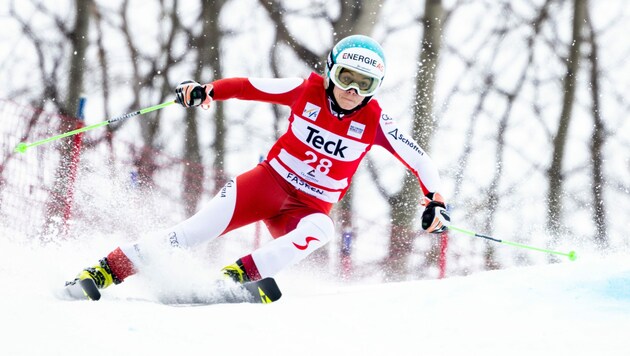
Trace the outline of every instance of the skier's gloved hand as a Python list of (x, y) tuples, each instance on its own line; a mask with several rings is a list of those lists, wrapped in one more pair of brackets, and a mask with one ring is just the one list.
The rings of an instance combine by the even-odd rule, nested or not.
[(211, 84), (207, 84), (203, 86), (194, 81), (184, 81), (177, 86), (175, 90), (176, 96), (176, 102), (185, 107), (191, 107), (200, 106), (205, 109), (209, 108), (212, 101), (213, 88)]
[(439, 233), (445, 231), (450, 223), (450, 217), (447, 211), (445, 202), (442, 196), (438, 193), (430, 193), (422, 199), (421, 204), (426, 208), (422, 214), (422, 228), (429, 233)]

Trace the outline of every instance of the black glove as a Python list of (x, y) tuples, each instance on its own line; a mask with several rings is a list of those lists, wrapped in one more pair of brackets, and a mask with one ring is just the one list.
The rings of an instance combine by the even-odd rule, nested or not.
[(424, 199), (423, 204), (426, 208), (422, 214), (422, 228), (429, 233), (439, 233), (445, 231), (450, 223), (450, 217), (446, 209), (446, 206), (441, 196), (437, 193), (430, 193)]
[(176, 96), (176, 102), (180, 104), (185, 107), (193, 107), (201, 105), (207, 101), (209, 105), (208, 96), (206, 90), (206, 86), (201, 86), (198, 82), (188, 80), (181, 83), (177, 86), (175, 90)]

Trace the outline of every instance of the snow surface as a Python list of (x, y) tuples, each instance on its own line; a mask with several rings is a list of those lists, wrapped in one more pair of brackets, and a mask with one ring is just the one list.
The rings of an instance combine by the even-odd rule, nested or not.
[(169, 257), (173, 260), (168, 269), (157, 268), (152, 278), (133, 276), (120, 285), (106, 289), (100, 302), (62, 300), (56, 296), (60, 285), (86, 265), (93, 263), (116, 244), (110, 236), (86, 241), (72, 241), (43, 245), (0, 238), (0, 279), (4, 287), (0, 297), (0, 313), (3, 328), (0, 345), (0, 355), (265, 355), (630, 355), (630, 260), (626, 254), (601, 257), (581, 257), (577, 261), (541, 266), (517, 268), (445, 279), (381, 284), (344, 285), (330, 277), (305, 273), (282, 274), (277, 279), (285, 295), (280, 301), (271, 305), (242, 304), (198, 306), (171, 306), (159, 303), (159, 298), (173, 291), (199, 287), (206, 262), (198, 256), (184, 251)]

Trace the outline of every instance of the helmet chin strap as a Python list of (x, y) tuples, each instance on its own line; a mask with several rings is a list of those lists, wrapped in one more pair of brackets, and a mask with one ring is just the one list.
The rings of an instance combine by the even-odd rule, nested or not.
[(368, 96), (364, 97), (363, 101), (353, 109), (348, 110), (341, 108), (336, 99), (333, 91), (335, 86), (333, 82), (328, 78), (328, 86), (326, 92), (330, 106), (331, 111), (333, 115), (337, 116), (338, 119), (341, 120), (346, 116), (351, 114), (359, 110), (365, 106), (371, 100), (372, 96)]

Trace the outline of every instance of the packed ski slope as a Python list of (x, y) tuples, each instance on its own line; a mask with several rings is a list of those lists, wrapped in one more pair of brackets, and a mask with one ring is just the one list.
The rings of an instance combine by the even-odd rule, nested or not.
[(575, 262), (481, 273), (442, 280), (380, 284), (344, 285), (322, 276), (294, 272), (281, 275), (276, 279), (285, 292), (283, 298), (273, 305), (250, 305), (170, 306), (159, 303), (160, 298), (171, 293), (185, 293), (187, 289), (204, 288), (205, 262), (197, 256), (184, 252), (169, 257), (174, 263), (167, 269), (154, 271), (153, 276), (133, 276), (123, 284), (105, 291), (103, 300), (96, 302), (62, 300), (57, 297), (58, 287), (79, 268), (95, 260), (115, 242), (105, 237), (87, 242), (70, 241), (43, 246), (8, 238), (5, 230), (0, 243), (0, 277), (3, 287), (0, 296), (0, 312), (3, 328), (0, 345), (1, 355), (262, 355), (594, 355), (628, 355), (630, 350), (630, 258), (626, 255), (602, 257), (582, 257)]

